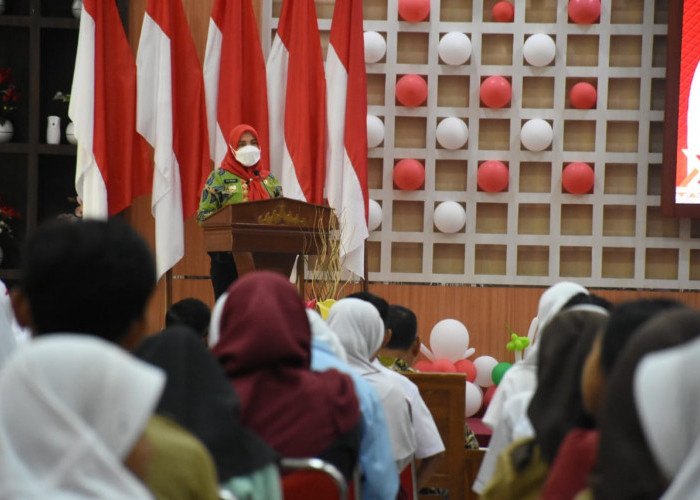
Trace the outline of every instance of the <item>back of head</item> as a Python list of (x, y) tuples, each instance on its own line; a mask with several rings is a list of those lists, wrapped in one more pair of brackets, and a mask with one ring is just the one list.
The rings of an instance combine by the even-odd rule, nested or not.
[(684, 307), (681, 302), (669, 299), (661, 298), (657, 299), (642, 299), (622, 303), (613, 308), (607, 325), (602, 335), (600, 360), (603, 371), (606, 376), (610, 374), (617, 359), (633, 333), (647, 321), (659, 314), (670, 309)]
[(381, 318), (385, 325), (386, 325), (388, 315), (389, 311), (389, 305), (387, 301), (383, 298), (375, 294), (368, 292), (357, 292), (349, 295), (347, 298), (354, 298), (362, 300), (371, 303), (377, 310)]
[(528, 409), (528, 414), (533, 426), (545, 460), (551, 464), (566, 433), (574, 427), (588, 427), (593, 423), (584, 410), (581, 396), (580, 379), (585, 360), (598, 333), (604, 326), (608, 317), (605, 310), (596, 306), (584, 305), (585, 310), (574, 309), (561, 312), (552, 318), (545, 327), (541, 338), (538, 356), (537, 388)]
[[(0, 373), (0, 450), (0, 496), (5, 497), (1, 490), (26, 487), (25, 494), (30, 490), (66, 489), (82, 493), (74, 498), (125, 498), (107, 488), (128, 488), (130, 483), (124, 472), (122, 463), (142, 433), (160, 395), (165, 379), (161, 371), (134, 358), (121, 349), (97, 338), (75, 335), (54, 335), (36, 340), (17, 352)], [(65, 498), (45, 490), (43, 498)], [(43, 496), (17, 495), (23, 498), (39, 498)]]
[(196, 298), (190, 297), (181, 300), (171, 305), (166, 312), (165, 321), (166, 328), (177, 325), (183, 325), (188, 327), (195, 331), (201, 338), (205, 339), (207, 338), (211, 314), (209, 306), (202, 301)]
[(355, 298), (345, 298), (336, 302), (330, 310), (327, 321), (329, 326), (337, 335), (346, 351), (349, 363), (355, 366), (359, 364), (366, 365), (375, 355), (380, 348), (384, 337), (384, 325), (376, 308), (369, 302)]
[[(596, 498), (607, 499), (658, 499), (668, 485), (657, 465), (643, 433), (633, 393), (634, 377), (640, 360), (649, 353), (684, 344), (700, 336), (700, 312), (686, 308), (672, 308), (667, 311), (658, 314), (644, 323), (631, 337), (614, 366), (609, 378), (609, 386), (600, 420), (600, 443), (597, 478), (594, 485)], [(678, 410), (670, 407), (668, 411)]]
[(36, 335), (59, 332), (93, 334), (118, 343), (133, 324), (142, 317), (149, 297), (155, 287), (156, 275), (152, 253), (143, 238), (132, 228), (116, 219), (108, 221), (89, 220), (74, 222), (59, 220), (42, 225), (28, 242), (24, 254), (23, 270), (24, 274), (23, 290), (29, 302)]
[(415, 314), (409, 308), (399, 305), (389, 305), (387, 318), (385, 322), (386, 327), (392, 331), (390, 340), (385, 348), (407, 351), (414, 345), (417, 334), (417, 319)]

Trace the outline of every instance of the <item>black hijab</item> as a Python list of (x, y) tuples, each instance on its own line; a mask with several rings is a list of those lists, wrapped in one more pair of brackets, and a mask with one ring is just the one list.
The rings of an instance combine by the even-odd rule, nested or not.
[(138, 357), (163, 369), (167, 375), (167, 382), (156, 412), (170, 417), (192, 433), (205, 445), (213, 457), (220, 482), (225, 482), (232, 477), (245, 475), (277, 460), (277, 454), (259, 437), (240, 423), (239, 399), (219, 363), (196, 334), (187, 327), (175, 326), (146, 338), (134, 353)]
[(607, 321), (607, 311), (597, 306), (581, 305), (557, 314), (542, 331), (538, 356), (537, 389), (528, 407), (528, 416), (535, 431), (536, 440), (540, 447), (543, 459), (550, 465), (553, 461), (561, 443), (568, 432), (575, 428), (593, 428), (593, 420), (583, 408), (580, 383), (583, 366), (597, 334)]
[(593, 478), (595, 499), (635, 500), (658, 499), (669, 485), (657, 466), (644, 434), (638, 414), (633, 391), (634, 374), (641, 359), (647, 354), (683, 344), (700, 336), (700, 312), (687, 308), (681, 308), (659, 314), (642, 325), (629, 341), (612, 371), (600, 421), (600, 445), (598, 461)]

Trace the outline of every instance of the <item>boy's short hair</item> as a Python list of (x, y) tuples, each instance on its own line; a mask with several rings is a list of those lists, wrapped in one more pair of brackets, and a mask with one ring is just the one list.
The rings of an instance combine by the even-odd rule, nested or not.
[(183, 325), (188, 327), (196, 332), (198, 336), (204, 339), (207, 337), (211, 315), (211, 311), (208, 305), (202, 301), (193, 297), (189, 297), (181, 300), (171, 305), (166, 313), (165, 320), (165, 326), (170, 327), (178, 325)]
[(612, 309), (607, 325), (602, 334), (600, 361), (605, 376), (609, 376), (617, 359), (631, 337), (644, 323), (660, 313), (670, 309), (684, 307), (683, 303), (675, 300), (663, 298), (656, 298), (650, 299), (646, 298), (621, 303)]
[(399, 305), (391, 305), (388, 308), (388, 313), (386, 323), (386, 327), (392, 331), (391, 339), (385, 347), (390, 349), (409, 350), (413, 345), (415, 341), (417, 333), (417, 319), (415, 314), (409, 308)]
[(36, 335), (58, 332), (93, 334), (116, 343), (127, 333), (134, 322), (142, 317), (149, 297), (155, 287), (156, 273), (152, 252), (145, 241), (132, 227), (117, 219), (107, 221), (87, 220), (75, 221), (53, 220), (40, 226), (27, 243), (23, 256), (23, 289), (30, 306)]

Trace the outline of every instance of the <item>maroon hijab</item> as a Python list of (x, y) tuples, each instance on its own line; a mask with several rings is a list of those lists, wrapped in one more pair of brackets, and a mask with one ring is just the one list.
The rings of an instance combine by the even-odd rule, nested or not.
[(250, 167), (246, 167), (237, 161), (230, 148), (237, 149), (238, 144), (242, 136), (245, 132), (249, 132), (259, 141), (257, 131), (252, 127), (243, 123), (233, 128), (229, 134), (227, 152), (221, 164), (222, 168), (247, 181), (248, 183), (248, 200), (253, 201), (271, 198), (262, 181), (270, 175), (268, 167), (264, 164), (262, 159), (256, 164)]
[(280, 274), (263, 271), (246, 274), (231, 286), (222, 313), (220, 327), (220, 339), (213, 349), (240, 398), (241, 406), (241, 422), (256, 432), (281, 455), (291, 457), (317, 456), (341, 436), (354, 428), (358, 424), (359, 414), (358, 403), (351, 378), (334, 370), (318, 373), (310, 371), (310, 355), (311, 333), (303, 302), (292, 284)]

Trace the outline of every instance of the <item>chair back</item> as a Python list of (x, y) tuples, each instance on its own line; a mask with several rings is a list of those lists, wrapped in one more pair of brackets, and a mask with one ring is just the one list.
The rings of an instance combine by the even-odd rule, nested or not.
[(347, 500), (348, 486), (343, 476), (335, 466), (330, 463), (318, 458), (283, 458), (281, 462), (282, 478), (282, 490), (284, 500)]

